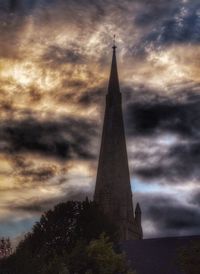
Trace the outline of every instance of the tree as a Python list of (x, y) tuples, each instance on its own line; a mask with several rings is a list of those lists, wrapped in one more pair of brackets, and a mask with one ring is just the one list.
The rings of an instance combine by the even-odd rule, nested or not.
[(70, 273), (66, 264), (66, 262), (64, 262), (64, 259), (62, 255), (61, 257), (56, 255), (52, 259), (48, 264), (43, 266), (41, 270), (41, 273), (44, 274), (70, 274)]
[[(46, 254), (53, 252), (53, 253), (60, 254), (64, 251), (70, 251), (74, 246), (77, 241), (82, 240), (86, 241), (87, 243), (93, 239), (98, 238), (101, 233), (104, 232), (114, 240), (116, 234), (116, 230), (110, 222), (99, 209), (97, 205), (93, 202), (87, 200), (83, 202), (69, 201), (66, 203), (62, 203), (55, 206), (54, 210), (49, 210), (47, 213), (43, 214), (39, 222), (33, 227), (33, 231), (28, 236), (25, 242), (29, 242), (30, 247), (33, 253), (37, 253), (41, 251)], [(40, 244), (38, 247), (38, 241)]]
[(1, 238), (0, 241), (0, 258), (2, 258), (0, 259), (5, 258), (11, 255), (12, 251), (11, 243), (9, 238)]
[(134, 274), (134, 273), (130, 271), (127, 265), (126, 259), (124, 254), (118, 253), (115, 252), (113, 248), (113, 243), (109, 241), (109, 238), (103, 234), (102, 234), (99, 239), (91, 241), (89, 245), (86, 249), (88, 258), (88, 262), (89, 262), (87, 267), (91, 267), (88, 269), (86, 273), (89, 274), (114, 274), (118, 273), (125, 274)]
[(61, 257), (55, 256), (48, 266), (44, 268), (42, 274), (59, 274), (63, 273), (78, 274), (118, 274), (116, 273), (125, 274), (136, 274), (135, 272), (131, 272), (127, 264), (125, 255), (120, 253), (116, 252), (113, 247), (113, 243), (109, 241), (109, 238), (104, 234), (102, 234), (99, 239), (92, 240), (88, 245), (81, 241), (77, 242), (70, 254), (66, 254)]
[[(86, 199), (84, 202), (70, 201), (56, 205), (53, 210), (48, 211), (42, 215), (40, 221), (35, 224), (31, 232), (27, 234), (23, 240), (19, 244), (15, 252), (8, 262), (11, 274), (16, 272), (21, 274), (26, 273), (32, 274), (41, 273), (41, 269), (45, 266), (53, 269), (52, 261), (59, 256), (59, 260), (65, 256), (67, 262), (76, 247), (80, 245), (80, 243), (87, 247), (90, 241), (96, 239), (104, 232), (114, 241), (117, 239), (117, 235), (116, 230), (113, 226), (100, 210), (96, 204)], [(45, 274), (48, 273), (49, 269)]]

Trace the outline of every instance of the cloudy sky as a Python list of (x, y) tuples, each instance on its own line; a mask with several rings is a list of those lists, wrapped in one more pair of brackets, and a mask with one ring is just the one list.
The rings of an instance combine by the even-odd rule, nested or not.
[(117, 36), (117, 54), (123, 104), (129, 162), (134, 203), (140, 201), (143, 213), (143, 226), (145, 237), (158, 237), (200, 234), (200, 44), (200, 4), (198, 0), (78, 0), (12, 0), (8, 1), (0, 0), (0, 192), (0, 236), (8, 236), (15, 238), (30, 230), (35, 221), (40, 217), (41, 213), (59, 202), (69, 199), (82, 199), (87, 195), (92, 198), (94, 188), (100, 143), (105, 97), (111, 60), (113, 34)]

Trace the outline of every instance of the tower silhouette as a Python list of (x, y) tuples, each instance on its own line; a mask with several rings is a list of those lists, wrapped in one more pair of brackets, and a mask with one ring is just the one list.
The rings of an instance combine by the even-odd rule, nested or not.
[(134, 214), (131, 188), (127, 154), (122, 108), (122, 98), (120, 90), (117, 67), (116, 52), (116, 46), (114, 42), (111, 70), (107, 94), (106, 97), (106, 104), (100, 153), (94, 198), (96, 202), (111, 221), (118, 228), (120, 240), (139, 239), (143, 238), (141, 223), (141, 211), (138, 203)]

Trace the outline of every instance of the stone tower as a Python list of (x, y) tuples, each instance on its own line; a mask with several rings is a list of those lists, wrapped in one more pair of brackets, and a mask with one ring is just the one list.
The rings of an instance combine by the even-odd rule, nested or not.
[(107, 95), (106, 96), (106, 104), (104, 121), (101, 145), (99, 160), (94, 198), (100, 207), (118, 229), (120, 234), (120, 240), (142, 239), (141, 212), (139, 204), (138, 203), (134, 214), (132, 196), (128, 163), (125, 135), (122, 111), (122, 101), (117, 70), (116, 51), (116, 47), (114, 44), (113, 49), (112, 63)]

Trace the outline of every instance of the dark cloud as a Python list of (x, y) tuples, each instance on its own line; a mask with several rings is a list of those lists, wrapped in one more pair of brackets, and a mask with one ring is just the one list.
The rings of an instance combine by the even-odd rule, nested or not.
[(95, 133), (95, 126), (92, 122), (79, 119), (64, 117), (59, 121), (40, 121), (33, 119), (28, 119), (20, 121), (5, 121), (1, 123), (1, 131), (0, 140), (2, 144), (1, 147), (1, 152), (4, 153), (6, 152), (13, 155), (17, 153), (35, 153), (43, 156), (56, 157), (60, 159), (70, 159), (78, 157), (85, 159), (91, 159), (93, 156), (90, 150), (90, 139)]
[[(20, 15), (12, 13), (9, 14), (6, 12), (1, 13), (2, 10), (0, 5), (0, 23), (1, 21), (0, 28), (0, 36), (2, 37), (0, 41), (0, 58), (21, 59), (19, 48), (15, 45), (19, 44), (20, 40), (20, 36), (26, 24), (26, 21), (23, 15), (20, 14)], [(12, 9), (16, 9), (17, 5), (15, 8), (13, 7)]]
[[(141, 204), (143, 212), (143, 216), (144, 220), (150, 222), (155, 229), (154, 233), (159, 236), (163, 236), (168, 235), (168, 236), (183, 235), (196, 235), (200, 233), (200, 212), (197, 208), (191, 207), (184, 203), (184, 204), (169, 195), (160, 194), (156, 194), (150, 193), (152, 194), (138, 194), (138, 198)], [(152, 233), (150, 227), (144, 227), (144, 229), (147, 233), (147, 238)]]
[[(33, 11), (33, 9), (38, 5), (36, 4), (42, 5), (40, 4), (45, 4), (45, 2), (45, 1), (37, 0), (11, 0), (3, 1), (5, 0), (0, 0), (0, 8), (7, 12), (14, 13), (16, 13), (21, 12), (20, 14), (22, 15), (23, 14), (22, 12)], [(47, 1), (46, 2), (47, 3), (49, 2), (49, 4), (53, 1), (51, 0)]]
[[(9, 204), (8, 208), (17, 216), (25, 214), (25, 217), (21, 217), (20, 220), (16, 218), (7, 218), (1, 219), (0, 224), (1, 222), (0, 231), (0, 236), (8, 237), (6, 236), (12, 237), (18, 235), (22, 235), (28, 231), (30, 231), (36, 221), (38, 221), (41, 215), (46, 211), (50, 209), (55, 205), (59, 203), (68, 201), (69, 200), (85, 200), (86, 196), (87, 197), (92, 200), (92, 192), (91, 188), (87, 188), (85, 187), (78, 190), (74, 187), (67, 189), (69, 190), (62, 194), (64, 195), (59, 197), (51, 198), (41, 200), (36, 198), (30, 199), (26, 201), (24, 199), (24, 203), (18, 203), (14, 200), (12, 204)], [(30, 215), (31, 213), (32, 217), (26, 218), (26, 214)]]
[(56, 66), (68, 63), (73, 64), (80, 64), (84, 62), (85, 60), (84, 56), (78, 52), (78, 47), (76, 50), (76, 46), (78, 45), (74, 45), (72, 44), (67, 46), (71, 48), (72, 49), (66, 48), (68, 49), (62, 48), (60, 47), (55, 45), (51, 45), (45, 53), (43, 57), (42, 56), (42, 60), (50, 65)]
[(189, 198), (192, 198), (190, 200), (191, 204), (193, 204), (200, 207), (200, 191), (196, 191), (196, 193), (195, 194), (191, 194), (193, 195)]
[(196, 4), (192, 5), (188, 4), (188, 5), (181, 7), (180, 8), (177, 13), (174, 14), (174, 16), (173, 20), (170, 20), (166, 21), (162, 27), (163, 30), (159, 40), (163, 43), (168, 43), (172, 42), (183, 43), (187, 42), (192, 43), (199, 42), (199, 38), (200, 30), (199, 32), (200, 20), (200, 6), (199, 4), (195, 5)]
[(8, 113), (12, 113), (13, 109), (13, 106), (12, 101), (8, 100), (2, 100), (0, 103), (0, 111), (4, 112), (4, 111)]
[[(148, 54), (148, 47), (158, 49), (176, 44), (182, 45), (186, 43), (198, 44), (200, 35), (200, 4), (195, 0), (191, 2), (156, 0), (127, 0), (123, 1), (103, 0), (74, 1), (70, 0), (12, 0), (8, 1), (0, 0), (0, 16), (2, 24), (0, 26), (0, 56), (5, 59), (26, 61), (32, 52), (32, 47), (37, 49), (31, 57), (38, 62), (45, 76), (45, 67), (49, 67), (53, 70), (64, 74), (60, 85), (62, 90), (53, 94), (53, 99), (60, 105), (67, 102), (75, 104), (79, 107), (98, 106), (103, 104), (104, 83), (96, 88), (92, 85), (92, 89), (88, 87), (89, 83), (84, 78), (80, 81), (78, 72), (73, 78), (73, 72), (76, 66), (90, 64), (85, 68), (86, 79), (92, 82), (97, 77), (92, 70), (90, 63), (97, 59), (103, 71), (108, 63), (108, 56), (105, 49), (111, 41), (111, 37), (116, 30), (119, 37), (119, 50), (122, 42), (124, 57), (132, 55), (133, 50), (140, 60), (144, 60), (144, 53)], [(192, 179), (197, 183), (200, 178), (199, 166), (200, 158), (200, 98), (188, 87), (187, 91), (182, 82), (178, 91), (174, 87), (174, 96), (164, 95), (164, 91), (158, 93), (153, 90), (147, 90), (145, 84), (131, 88), (125, 88), (124, 96), (126, 112), (125, 117), (127, 137), (134, 148), (139, 149), (140, 141), (144, 143), (140, 151), (134, 152), (129, 159), (138, 160), (139, 164), (133, 166), (134, 175), (143, 179), (148, 182), (153, 180), (170, 185), (185, 183)], [(33, 115), (34, 109), (26, 105), (24, 111), (20, 110), (21, 121), (13, 118), (18, 111), (10, 91), (4, 90), (4, 94), (11, 95), (2, 99), (0, 106), (0, 111), (9, 115), (6, 121), (2, 120), (0, 124), (0, 153), (11, 158), (11, 166), (16, 174), (12, 174), (21, 185), (29, 187), (32, 182), (47, 186), (51, 178), (55, 178), (57, 174), (54, 166), (50, 164), (38, 166), (42, 157), (51, 158), (59, 165), (59, 160), (84, 159), (92, 162), (97, 157), (91, 145), (98, 133), (98, 122), (94, 123), (83, 118), (75, 118), (63, 117), (59, 119), (50, 118), (44, 121), (26, 117)], [(195, 194), (191, 207), (165, 196), (159, 197), (154, 196), (141, 198), (144, 218), (155, 225), (157, 235), (170, 235), (180, 233), (194, 233), (199, 230), (199, 214), (193, 206), (199, 206), (199, 194)], [(87, 191), (81, 193), (66, 188), (66, 198), (61, 197), (41, 201), (36, 199), (13, 204), (11, 209), (18, 212), (38, 214), (64, 199), (82, 199)], [(30, 95), (31, 105), (38, 103), (49, 96), (48, 92), (41, 92), (34, 88), (25, 92)], [(67, 177), (59, 169), (59, 175), (55, 183), (61, 188), (66, 184)], [(18, 231), (17, 222), (9, 222), (1, 228), (5, 232), (7, 228)], [(175, 138), (164, 147), (159, 143), (164, 135)], [(35, 157), (39, 155), (37, 165), (27, 160), (26, 155)], [(71, 64), (71, 70), (67, 72), (58, 70), (65, 64)], [(30, 228), (30, 221), (18, 225), (23, 230)], [(56, 45), (58, 37), (64, 38)], [(69, 37), (74, 32), (76, 37)], [(2, 83), (7, 87), (9, 83)], [(195, 89), (199, 92), (199, 85)], [(15, 89), (15, 95), (19, 92)], [(24, 52), (19, 50), (25, 48)]]
[(200, 132), (200, 98), (196, 97), (195, 101), (190, 101), (178, 102), (172, 99), (173, 100), (168, 99), (159, 101), (159, 96), (156, 101), (153, 101), (149, 103), (143, 103), (129, 104), (127, 107), (127, 134), (148, 135), (154, 134), (157, 132), (169, 132), (179, 134), (180, 136), (191, 137), (198, 137)]
[[(104, 110), (105, 100), (106, 89), (104, 83), (103, 84), (96, 87), (95, 88), (87, 87), (86, 83), (82, 81), (64, 81), (63, 84), (63, 90), (66, 85), (68, 88), (72, 88), (73, 91), (69, 92), (69, 91), (65, 92), (65, 91), (59, 93), (59, 94), (55, 95), (55, 98), (59, 104), (68, 104), (70, 103), (83, 109), (85, 108), (86, 112), (88, 107), (90, 107), (94, 106), (97, 110), (101, 112), (101, 118), (103, 115), (102, 111)], [(77, 92), (76, 94), (76, 88), (77, 90), (82, 89), (83, 91), (81, 92)], [(100, 129), (99, 124), (97, 130), (99, 131)]]
[(177, 7), (180, 6), (180, 1), (175, 1), (171, 0), (167, 2), (163, 0), (156, 0), (149, 2), (148, 0), (145, 0), (141, 1), (137, 1), (141, 4), (141, 8), (139, 11), (136, 15), (135, 19), (135, 23), (140, 26), (145, 26), (151, 24), (155, 24), (155, 22), (159, 23), (161, 19), (161, 23), (164, 18), (168, 18), (171, 15), (175, 13), (177, 11)]
[(19, 8), (20, 2), (19, 0), (10, 0), (9, 9), (10, 12), (14, 12)]
[(87, 106), (94, 104), (96, 104), (100, 106), (104, 104), (103, 99), (105, 102), (104, 98), (105, 94), (105, 88), (96, 88), (96, 89), (84, 92), (78, 99), (78, 103), (82, 105)]
[(11, 159), (12, 166), (15, 172), (17, 172), (18, 176), (22, 177), (24, 182), (29, 184), (29, 180), (33, 181), (34, 182), (39, 182), (39, 183), (43, 182), (43, 183), (54, 176), (56, 172), (56, 168), (55, 166), (51, 164), (45, 165), (45, 166), (40, 163), (40, 165), (39, 166), (35, 166), (33, 162), (30, 159), (29, 161), (25, 158), (27, 157), (19, 156), (14, 156), (12, 155), (10, 159)]
[[(200, 158), (200, 142), (194, 143), (190, 142), (188, 143), (184, 143), (180, 145), (179, 144), (175, 144), (168, 148), (168, 151), (162, 152), (162, 147), (160, 152), (158, 151), (156, 152), (157, 156), (157, 160), (156, 160), (150, 165), (147, 164), (145, 167), (138, 167), (133, 170), (134, 174), (146, 181), (150, 181), (155, 180), (161, 183), (165, 182), (167, 184), (172, 184), (177, 183), (179, 184), (188, 183), (188, 180), (194, 180), (197, 185), (200, 178), (199, 164)], [(142, 157), (139, 153), (140, 160), (144, 161), (148, 154), (148, 148), (147, 149), (147, 153), (142, 155)]]
[(199, 233), (200, 231), (199, 226), (200, 228), (200, 217), (199, 210), (194, 210), (194, 208), (191, 208), (191, 209), (186, 206), (176, 205), (178, 206), (162, 205), (158, 203), (155, 205), (150, 207), (148, 211), (148, 216), (149, 214), (150, 218), (157, 227), (158, 231), (162, 232), (164, 234), (170, 235), (174, 234), (174, 235), (178, 234), (181, 235), (182, 233), (195, 234)]
[[(200, 4), (196, 1), (190, 2), (192, 1), (184, 2), (179, 0), (175, 1), (171, 0), (167, 2), (162, 0), (148, 1), (139, 1), (137, 0), (133, 1), (127, 0), (122, 2), (120, 1), (106, 0), (93, 1), (89, 0), (84, 2), (80, 1), (49, 1), (31, 0), (27, 1), (13, 0), (9, 0), (11, 10), (21, 9), (35, 12), (35, 7), (38, 7), (37, 12), (42, 13), (42, 17), (44, 22), (48, 19), (51, 23), (51, 18), (55, 22), (55, 18), (62, 21), (68, 22), (73, 22), (75, 18), (74, 14), (79, 15), (79, 22), (76, 22), (77, 26), (92, 27), (92, 23), (94, 28), (99, 22), (107, 20), (108, 14), (114, 23), (120, 20), (122, 25), (126, 24), (129, 26), (127, 30), (131, 36), (131, 26), (134, 23), (141, 28), (141, 33), (145, 32), (134, 46), (132, 41), (130, 47), (139, 52), (145, 49), (148, 45), (153, 43), (155, 46), (166, 45), (172, 43), (199, 42), (200, 8)], [(49, 51), (49, 55), (55, 51), (56, 53), (55, 57), (60, 63), (63, 55), (64, 57), (63, 61), (68, 55), (53, 46)], [(71, 56), (73, 60), (72, 61), (79, 59), (79, 53), (77, 57), (77, 52), (73, 52)], [(136, 12), (133, 17), (132, 10), (134, 6)], [(106, 37), (106, 31), (104, 34), (103, 41)], [(58, 9), (59, 11), (59, 19), (58, 16)], [(124, 18), (122, 22), (122, 17)]]
[[(200, 178), (199, 166), (200, 156), (200, 144), (199, 140), (200, 134), (200, 99), (198, 95), (193, 96), (191, 92), (190, 96), (184, 91), (183, 93), (186, 95), (184, 101), (179, 98), (163, 98), (158, 96), (153, 98), (150, 94), (150, 101), (147, 100), (131, 102), (130, 97), (126, 109), (126, 129), (129, 139), (132, 140), (134, 147), (140, 139), (143, 140), (144, 144), (143, 148), (138, 152), (130, 156), (134, 160), (138, 160), (141, 164), (137, 165), (137, 167), (133, 166), (133, 173), (146, 181), (156, 180), (160, 180), (161, 184), (164, 181), (169, 183), (180, 182), (184, 183), (192, 179), (199, 180)], [(167, 143), (162, 145), (162, 141)]]
[(189, 1), (185, 2), (181, 1), (169, 1), (164, 3), (164, 1), (155, 1), (152, 3), (148, 3), (145, 1), (143, 7), (137, 15), (136, 14), (135, 23), (141, 27), (146, 28), (148, 27), (148, 33), (143, 36), (139, 42), (134, 48), (134, 50), (140, 52), (145, 52), (146, 47), (154, 45), (155, 47), (166, 46), (173, 44), (193, 43), (194, 44), (199, 43), (200, 31), (200, 4), (196, 1)]
[(37, 199), (30, 199), (27, 203), (21, 204), (13, 203), (10, 207), (12, 210), (37, 213), (42, 213), (50, 209), (55, 205), (59, 203), (66, 202), (69, 200), (82, 201), (86, 199), (87, 196), (91, 200), (93, 195), (91, 188), (80, 188), (78, 191), (75, 187), (71, 187), (69, 188), (68, 188), (66, 193), (61, 196), (53, 198), (45, 199), (41, 200)]
[(54, 175), (54, 170), (52, 168), (48, 167), (44, 168), (30, 169), (28, 169), (21, 171), (20, 175), (24, 177), (32, 177), (30, 178), (34, 181), (40, 182), (45, 181), (53, 177)]
[(41, 201), (41, 204), (40, 203), (36, 203), (36, 202), (32, 204), (31, 203), (26, 205), (20, 204), (22, 205), (17, 205), (11, 206), (12, 210), (19, 211), (21, 211), (33, 213), (40, 213), (44, 212), (44, 208), (41, 205), (42, 203)]

